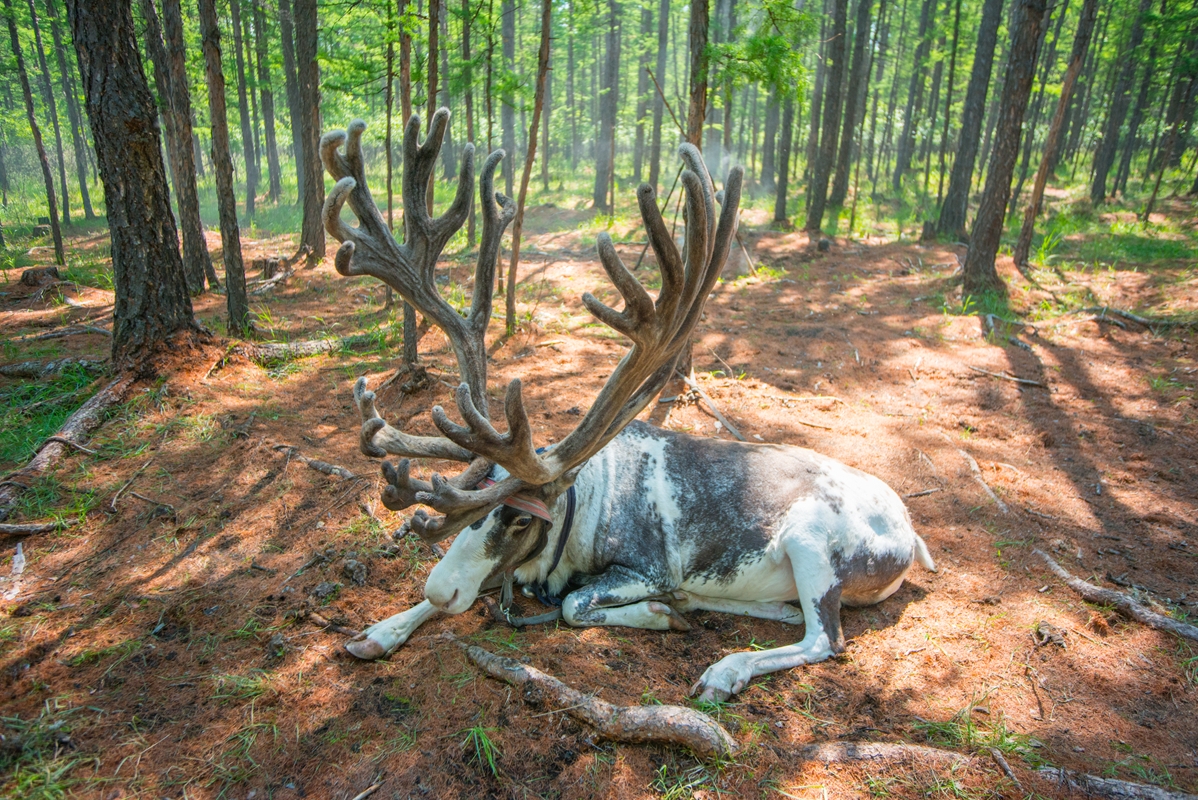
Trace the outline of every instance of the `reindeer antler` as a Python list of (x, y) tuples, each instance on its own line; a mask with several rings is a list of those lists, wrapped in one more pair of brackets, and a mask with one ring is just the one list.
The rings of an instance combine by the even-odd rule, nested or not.
[[(362, 120), (321, 138), (323, 165), (338, 182), (325, 201), (325, 229), (342, 243), (335, 264), (342, 275), (370, 275), (381, 279), (444, 331), (454, 349), (462, 379), (454, 398), (464, 424), (454, 423), (439, 405), (432, 409), (433, 421), (444, 437), (410, 436), (388, 425), (375, 408), (375, 397), (360, 378), (353, 393), (362, 418), (361, 449), (374, 458), (390, 454), (471, 462), (469, 467), (450, 479), (434, 474), (429, 482), (412, 478), (406, 457), (395, 466), (384, 462), (384, 504), (395, 511), (423, 502), (445, 516), (432, 517), (420, 509), (405, 526), (429, 541), (437, 541), (480, 519), (505, 498), (529, 488), (571, 481), (578, 468), (613, 438), (647, 406), (669, 380), (680, 352), (690, 337), (727, 256), (736, 228), (743, 169), (734, 167), (719, 198), (698, 149), (686, 143), (679, 150), (686, 201), (685, 257), (677, 250), (658, 209), (653, 188), (642, 184), (637, 193), (640, 211), (661, 270), (662, 288), (654, 301), (618, 257), (609, 235), (600, 233), (598, 251), (605, 270), (624, 300), (624, 310), (616, 311), (588, 293), (581, 298), (590, 312), (633, 343), (576, 429), (549, 451), (537, 453), (518, 379), (507, 385), (504, 410), (508, 430), (502, 434), (490, 423), (486, 391), (485, 330), (490, 317), (494, 277), (501, 236), (516, 212), (511, 200), (493, 190), (494, 171), (505, 154), (497, 150), (486, 159), (480, 177), (483, 225), (470, 311), (463, 317), (439, 295), (434, 278), (435, 263), (446, 243), (468, 218), (473, 177), (473, 145), (464, 148), (457, 192), (448, 210), (436, 219), (428, 213), (424, 199), (448, 121), (447, 109), (434, 114), (426, 141), (418, 143), (420, 119), (413, 115), (405, 129), (403, 194), (406, 240), (401, 246), (393, 239), (367, 187), (361, 150)], [(485, 488), (476, 488), (495, 463), (505, 468), (509, 476)], [(360, 221), (356, 229), (343, 224), (339, 213), (347, 203)], [(716, 203), (723, 205), (717, 225)]]

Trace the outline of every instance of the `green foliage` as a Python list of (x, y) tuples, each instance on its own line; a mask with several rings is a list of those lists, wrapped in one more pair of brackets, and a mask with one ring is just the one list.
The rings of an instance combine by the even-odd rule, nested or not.
[(460, 744), (461, 748), (469, 753), (471, 762), (488, 769), (494, 778), (499, 776), (497, 761), (502, 755), (498, 747), (489, 736), (496, 729), (479, 726), (475, 726), (462, 731), (465, 735)]
[(10, 468), (28, 461), (45, 438), (55, 433), (66, 419), (86, 401), (94, 391), (96, 380), (92, 372), (77, 366), (73, 366), (46, 380), (23, 382), (0, 388), (0, 471), (6, 471)]
[(72, 774), (85, 760), (76, 750), (71, 738), (72, 726), (82, 708), (65, 706), (59, 699), (45, 701), (37, 716), (26, 719), (16, 715), (0, 717), (0, 731), (5, 739), (0, 750), (0, 774), (8, 777), (0, 779), (0, 795), (25, 800), (61, 800), (83, 781)]
[(817, 28), (814, 16), (797, 9), (790, 0), (757, 0), (756, 4), (745, 7), (750, 23), (738, 27), (727, 43), (709, 46), (711, 60), (718, 76), (717, 86), (737, 88), (753, 82), (777, 92), (780, 97), (790, 96), (798, 98), (806, 89), (806, 74), (803, 45), (811, 39)]

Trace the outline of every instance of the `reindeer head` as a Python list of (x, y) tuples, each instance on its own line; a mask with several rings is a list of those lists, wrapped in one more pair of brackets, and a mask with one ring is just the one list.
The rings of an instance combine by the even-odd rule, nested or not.
[[(406, 241), (401, 245), (392, 237), (366, 185), (360, 140), (366, 124), (358, 119), (347, 130), (325, 134), (320, 145), (325, 168), (338, 181), (325, 202), (324, 221), (327, 232), (342, 243), (334, 261), (340, 274), (376, 276), (444, 331), (455, 352), (462, 381), (454, 396), (461, 423), (454, 422), (440, 405), (430, 410), (441, 437), (411, 436), (389, 425), (378, 413), (364, 377), (355, 384), (354, 395), (363, 421), (360, 436), (361, 450), (371, 457), (403, 456), (396, 466), (384, 461), (383, 505), (398, 511), (420, 502), (439, 513), (439, 517), (418, 509), (405, 527), (431, 543), (463, 531), (426, 583), (426, 596), (436, 605), (454, 614), (469, 608), (485, 578), (528, 561), (544, 548), (550, 522), (528, 511), (531, 502), (543, 505), (550, 516), (582, 467), (654, 399), (669, 380), (720, 273), (736, 229), (742, 169), (733, 167), (719, 199), (698, 149), (686, 143), (680, 147), (686, 223), (684, 254), (679, 252), (658, 209), (654, 189), (643, 183), (637, 191), (639, 208), (661, 272), (662, 288), (654, 301), (621, 261), (608, 234), (599, 234), (598, 250), (602, 265), (625, 302), (619, 312), (587, 293), (581, 299), (595, 317), (633, 342), (578, 426), (552, 448), (536, 449), (518, 378), (507, 385), (504, 407), (507, 431), (500, 433), (490, 421), (486, 392), (485, 328), (490, 317), (495, 268), (503, 232), (516, 213), (511, 199), (493, 191), (494, 170), (505, 154), (496, 150), (485, 160), (479, 181), (483, 225), (470, 309), (463, 317), (441, 297), (434, 279), (435, 263), (446, 243), (468, 218), (474, 177), (472, 144), (464, 148), (455, 199), (443, 215), (432, 219), (425, 206), (425, 190), (432, 176), (450, 114), (443, 108), (433, 116), (426, 141), (418, 143), (420, 120), (413, 114), (405, 128), (403, 200)], [(410, 457), (465, 462), (466, 468), (450, 479), (434, 473), (428, 482), (410, 476)], [(356, 229), (343, 224), (339, 213), (347, 202), (360, 222)]]

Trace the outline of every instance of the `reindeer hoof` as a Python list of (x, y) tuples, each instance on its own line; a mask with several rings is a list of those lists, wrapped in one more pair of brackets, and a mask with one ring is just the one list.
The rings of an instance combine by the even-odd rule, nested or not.
[(371, 661), (381, 658), (387, 654), (387, 650), (379, 643), (369, 638), (363, 636), (360, 638), (356, 638), (346, 643), (345, 648), (349, 653), (359, 659)]
[(667, 615), (670, 629), (683, 632), (690, 631), (692, 626), (676, 611), (670, 606), (666, 604), (657, 602), (650, 602), (649, 609), (655, 613)]

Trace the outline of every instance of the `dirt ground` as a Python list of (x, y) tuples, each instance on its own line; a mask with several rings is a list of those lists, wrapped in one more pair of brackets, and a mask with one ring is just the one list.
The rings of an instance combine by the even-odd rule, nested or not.
[[(915, 569), (900, 592), (876, 607), (842, 611), (848, 650), (825, 663), (760, 678), (729, 704), (711, 709), (744, 746), (734, 762), (706, 766), (680, 750), (602, 742), (591, 730), (479, 673), (442, 631), (519, 659), (615, 704), (688, 703), (686, 692), (706, 667), (731, 651), (795, 642), (797, 629), (775, 622), (699, 612), (689, 633), (547, 626), (516, 631), (492, 621), (480, 604), (458, 617), (433, 619), (388, 660), (363, 664), (341, 649), (346, 636), (316, 627), (304, 611), (356, 630), (418, 602), (435, 557), (423, 543), (390, 537), (403, 520), (378, 502), (378, 464), (360, 453), (350, 388), (361, 374), (376, 388), (394, 373), (400, 351), (378, 282), (337, 276), (330, 257), (253, 304), (261, 328), (280, 341), (379, 330), (380, 346), (263, 366), (215, 344), (137, 394), (92, 440), (97, 455), (71, 454), (53, 476), (63, 498), (85, 492), (91, 506), (82, 525), (24, 540), (25, 574), (0, 581), (0, 697), (7, 748), (47, 736), (41, 759), (0, 777), (8, 797), (33, 797), (38, 768), (71, 796), (93, 798), (350, 798), (380, 782), (376, 797), (1015, 797), (1021, 794), (988, 755), (987, 746), (1005, 752), (1026, 793), (1063, 796), (1032, 769), (1042, 763), (1198, 792), (1198, 653), (1187, 644), (1083, 602), (1047, 572), (1031, 548), (1048, 549), (1070, 571), (1179, 616), (1198, 617), (1198, 378), (1190, 329), (1157, 329), (1087, 313), (1060, 314), (1054, 298), (1087, 295), (1126, 309), (1198, 310), (1198, 280), (1189, 261), (1040, 274), (1042, 287), (1032, 287), (1002, 258), (1013, 311), (1034, 322), (988, 332), (954, 281), (963, 247), (838, 242), (818, 254), (802, 235), (744, 226), (758, 275), (724, 281), (709, 302), (693, 348), (699, 383), (747, 439), (808, 447), (880, 476), (902, 495), (941, 570)], [(520, 331), (503, 340), (501, 319), (491, 326), (493, 393), (519, 376), (540, 445), (567, 434), (626, 348), (581, 307), (584, 290), (614, 300), (585, 229), (568, 213), (544, 209), (530, 221), (519, 299)], [(101, 321), (113, 295), (95, 288), (35, 298), (10, 275), (0, 294), (0, 335), (9, 340), (84, 318)], [(451, 406), (456, 369), (444, 337), (434, 329), (419, 344), (432, 381), (403, 395), (399, 379), (380, 394), (380, 409), (394, 424), (431, 432), (430, 406)], [(823, 741), (911, 742), (967, 754), (957, 767), (919, 763), (820, 765), (795, 761), (797, 747)], [(730, 436), (703, 405), (686, 396), (650, 411), (655, 423), (704, 436)], [(58, 340), (56, 353), (106, 355), (108, 338), (87, 333)], [(346, 481), (306, 468), (283, 444), (362, 476)], [(196, 312), (211, 327), (223, 314), (223, 296), (204, 295)], [(248, 242), (247, 255), (292, 252), (290, 238)], [(471, 262), (445, 261), (446, 289), (472, 276)], [(9, 576), (17, 539), (3, 540), (0, 575)], [(631, 230), (620, 251), (634, 263), (641, 247)], [(1037, 644), (1041, 624), (1060, 632), (1060, 643)]]

